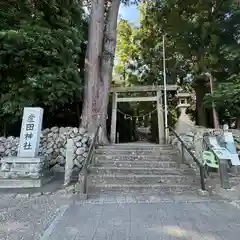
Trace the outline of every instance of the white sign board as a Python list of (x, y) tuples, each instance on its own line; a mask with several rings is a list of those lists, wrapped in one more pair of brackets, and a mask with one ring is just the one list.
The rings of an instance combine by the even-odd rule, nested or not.
[(232, 154), (225, 148), (214, 148), (212, 149), (217, 156), (220, 160), (231, 160), (232, 165), (236, 166), (240, 165), (240, 163), (239, 159), (238, 154)]
[(23, 115), (22, 124), (20, 138), (18, 154), (19, 157), (34, 157), (38, 156), (39, 147), (41, 130), (42, 129), (43, 109), (38, 107), (34, 107), (30, 108), (31, 107), (25, 107)]
[(220, 148), (212, 148), (212, 149), (217, 156), (220, 160), (229, 160), (231, 159), (231, 155), (229, 151), (225, 148), (218, 147)]
[(237, 166), (239, 166), (240, 164), (239, 157), (237, 152), (235, 143), (233, 137), (232, 133), (230, 132), (224, 132), (224, 137), (226, 145), (227, 150), (230, 152), (231, 156), (231, 161), (232, 165)]

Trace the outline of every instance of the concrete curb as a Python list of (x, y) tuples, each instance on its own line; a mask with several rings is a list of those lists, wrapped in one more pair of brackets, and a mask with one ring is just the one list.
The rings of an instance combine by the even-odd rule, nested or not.
[(67, 210), (68, 210), (69, 206), (70, 205), (65, 205), (61, 207), (60, 207), (58, 211), (58, 214), (57, 215), (51, 223), (44, 232), (42, 236), (41, 235), (40, 240), (46, 240), (51, 239), (51, 235), (54, 231), (57, 225), (61, 220)]
[(54, 196), (65, 197), (69, 198), (70, 196), (74, 196), (74, 188), (62, 188), (64, 189), (60, 189), (57, 191), (52, 191), (54, 192), (48, 191), (50, 192), (45, 192), (27, 193), (0, 193), (0, 200), (1, 198), (1, 197), (18, 198), (30, 198), (28, 199), (36, 198), (44, 196)]

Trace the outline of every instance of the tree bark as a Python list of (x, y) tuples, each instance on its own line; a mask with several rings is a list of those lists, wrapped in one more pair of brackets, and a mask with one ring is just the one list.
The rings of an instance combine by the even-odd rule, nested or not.
[(118, 14), (120, 4), (120, 0), (113, 0), (109, 2), (106, 20), (106, 26), (104, 29), (104, 0), (93, 0), (91, 7), (91, 16), (89, 26), (89, 33), (87, 53), (85, 61), (85, 78), (84, 101), (81, 126), (86, 128), (89, 133), (94, 133), (99, 123), (102, 127), (99, 136), (100, 143), (104, 144), (108, 142), (106, 124), (108, 104), (108, 97), (110, 85), (112, 78), (112, 74), (116, 44), (116, 33)]
[(236, 120), (236, 129), (240, 129), (240, 117), (237, 117)]
[(98, 124), (99, 116), (99, 111), (97, 102), (98, 100), (98, 86), (100, 75), (100, 61), (102, 53), (103, 46), (104, 12), (105, 8), (104, 7), (105, 0), (92, 0), (91, 5), (91, 12), (89, 25), (88, 44), (87, 51), (85, 59), (85, 80), (84, 99), (84, 103), (83, 105), (81, 126), (85, 128), (89, 133), (93, 133), (95, 131)]
[[(215, 129), (219, 129), (220, 127), (218, 116), (215, 106), (215, 104), (216, 103), (212, 102), (212, 112), (213, 124)], [(210, 88), (211, 93), (213, 96), (213, 78), (211, 74), (209, 74), (209, 78)]]
[(207, 127), (206, 117), (206, 113), (205, 109), (203, 105), (203, 99), (205, 95), (204, 89), (199, 87), (197, 87), (195, 88), (196, 96), (196, 107), (197, 117), (196, 121), (197, 125), (198, 125), (202, 126)]
[(101, 119), (100, 121), (102, 128), (99, 138), (100, 143), (104, 144), (108, 142), (107, 135), (106, 119), (108, 112), (109, 89), (111, 84), (112, 78), (112, 74), (116, 47), (117, 27), (117, 23), (118, 15), (120, 4), (120, 0), (113, 0), (110, 4), (108, 9), (106, 25), (104, 36), (103, 53), (101, 61), (101, 76), (99, 90), (101, 91), (101, 95), (102, 99), (99, 101), (102, 105), (101, 114)]

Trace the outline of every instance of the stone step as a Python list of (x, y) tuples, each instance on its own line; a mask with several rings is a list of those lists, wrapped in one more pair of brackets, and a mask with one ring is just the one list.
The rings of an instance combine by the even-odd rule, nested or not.
[(198, 181), (198, 177), (193, 177), (182, 175), (135, 175), (127, 174), (129, 175), (118, 174), (112, 175), (114, 174), (94, 175), (90, 174), (88, 177), (89, 181), (90, 184), (94, 186), (97, 184), (129, 184), (127, 185), (135, 184), (139, 184), (148, 185), (164, 183), (165, 184), (169, 183), (170, 184), (176, 184), (180, 183), (189, 184), (196, 183), (194, 182)]
[(235, 177), (230, 176), (229, 179), (230, 185), (232, 186), (236, 186), (240, 184), (240, 176), (233, 176)]
[(101, 167), (92, 167), (90, 168), (90, 172), (93, 174), (102, 174), (100, 175), (109, 174), (121, 174), (125, 175), (130, 174), (142, 175), (144, 174), (161, 175), (165, 175), (169, 174), (174, 175), (188, 175), (195, 176), (195, 174), (194, 170), (189, 168), (187, 169), (166, 168), (159, 168), (139, 167), (134, 167), (136, 166), (128, 167), (123, 167), (107, 166), (103, 166)]
[(235, 180), (239, 181), (240, 180), (240, 176), (239, 175), (235, 176), (232, 175), (232, 177), (229, 173), (229, 179)]
[(52, 181), (53, 177), (54, 176), (49, 176), (47, 177), (43, 177), (38, 179), (24, 178), (9, 179), (5, 178), (0, 178), (0, 189), (11, 189), (28, 188), (39, 188), (48, 183)]
[(155, 156), (137, 155), (125, 154), (120, 155), (108, 154), (102, 155), (104, 154), (95, 154), (94, 156), (95, 160), (105, 160), (122, 161), (170, 161), (174, 159), (176, 159), (180, 156), (161, 155)]
[(127, 144), (114, 144), (101, 146), (97, 146), (98, 149), (112, 149), (116, 150), (125, 149), (133, 149), (148, 150), (165, 149), (173, 149), (173, 146), (169, 144), (139, 144), (129, 143)]
[[(177, 168), (178, 166), (177, 162), (171, 161), (122, 161), (124, 160), (119, 161), (99, 160), (96, 161), (96, 166), (100, 166), (105, 167), (103, 166), (110, 167), (108, 166), (123, 167), (132, 167), (132, 166), (137, 167), (141, 167), (156, 168), (154, 167), (163, 168)], [(186, 166), (187, 168), (187, 165)]]
[(176, 184), (150, 184), (152, 185), (144, 184), (97, 184), (94, 186), (89, 186), (89, 193), (95, 193), (108, 191), (121, 193), (134, 191), (135, 192), (144, 192), (144, 190), (148, 191), (149, 192), (151, 188), (153, 190), (152, 191), (156, 192), (156, 189), (159, 193), (162, 192), (166, 193), (171, 192), (177, 193), (181, 192), (194, 191), (199, 188), (199, 184), (194, 185)]
[(177, 150), (175, 149), (156, 150), (149, 150), (131, 149), (133, 148), (125, 149), (101, 149), (97, 148), (95, 151), (96, 154), (100, 154), (107, 155), (105, 154), (114, 155), (141, 155), (146, 156), (150, 155), (154, 156), (169, 155), (175, 155), (179, 154)]

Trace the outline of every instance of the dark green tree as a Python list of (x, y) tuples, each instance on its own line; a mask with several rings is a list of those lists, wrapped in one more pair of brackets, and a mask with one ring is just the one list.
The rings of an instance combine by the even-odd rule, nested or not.
[(32, 106), (46, 106), (53, 109), (66, 103), (74, 101), (74, 95), (80, 96), (83, 84), (83, 65), (86, 47), (85, 43), (87, 36), (87, 20), (83, 10), (80, 0), (58, 0), (54, 1), (50, 0), (37, 1), (31, 0), (6, 0), (0, 2), (0, 87), (1, 91), (0, 102), (0, 116), (1, 122), (10, 122), (16, 120), (21, 116), (23, 107)]
[[(222, 90), (222, 83), (229, 79), (229, 85), (235, 79), (238, 72), (239, 60), (239, 45), (238, 41), (239, 31), (239, 2), (234, 0), (210, 1), (195, 0), (185, 1), (174, 0), (163, 2), (165, 1), (158, 1), (148, 2), (144, 5), (145, 23), (146, 28), (144, 36), (149, 36), (145, 41), (150, 47), (148, 52), (150, 65), (150, 72), (160, 72), (155, 66), (162, 66), (154, 54), (158, 42), (160, 42), (163, 34), (166, 36), (167, 41), (166, 45), (168, 77), (173, 76), (179, 76), (181, 82), (183, 83), (187, 74), (192, 74), (192, 84), (197, 94), (196, 108), (198, 119), (198, 124), (208, 126), (206, 109), (203, 104), (203, 100), (206, 93), (210, 92), (210, 79), (214, 84), (214, 91), (219, 83)], [(219, 103), (217, 107), (220, 108), (221, 99)]]

